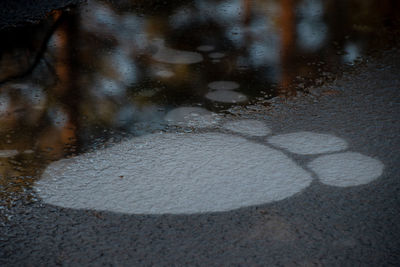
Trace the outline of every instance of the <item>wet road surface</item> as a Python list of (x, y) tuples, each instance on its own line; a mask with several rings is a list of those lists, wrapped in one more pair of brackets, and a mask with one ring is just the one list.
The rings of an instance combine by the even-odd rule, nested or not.
[(391, 17), (390, 0), (378, 10), (371, 9), (376, 2), (336, 2), (347, 7), (341, 20), (335, 4), (316, 1), (284, 1), (268, 4), (243, 1), (222, 1), (217, 4), (206, 1), (178, 2), (167, 6), (156, 2), (114, 5), (100, 1), (91, 1), (77, 9), (54, 12), (32, 32), (32, 41), (27, 47), (17, 33), (6, 33), (14, 39), (2, 45), (0, 98), (1, 142), (1, 232), (0, 263), (5, 266), (26, 265), (275, 265), (279, 266), (340, 265), (386, 266), (399, 264), (399, 176), (400, 60), (395, 19)]

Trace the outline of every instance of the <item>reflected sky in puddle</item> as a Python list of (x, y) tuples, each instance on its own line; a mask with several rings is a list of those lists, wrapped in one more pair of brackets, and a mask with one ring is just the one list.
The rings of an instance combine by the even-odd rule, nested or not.
[[(248, 105), (279, 95), (294, 95), (298, 90), (306, 91), (308, 86), (331, 80), (340, 64), (351, 64), (373, 49), (391, 44), (392, 27), (397, 19), (393, 1), (344, 1), (301, 0), (261, 1), (235, 0), (215, 1), (199, 0), (164, 3), (157, 1), (123, 1), (118, 4), (93, 0), (73, 10), (53, 12), (39, 25), (3, 33), (0, 63), (0, 184), (4, 189), (11, 177), (34, 176), (51, 161), (77, 154), (103, 144), (112, 137), (117, 141), (127, 135), (141, 135), (176, 124), (186, 125), (187, 116), (180, 111), (196, 109), (207, 115), (206, 123), (212, 123), (215, 118), (210, 114), (221, 112), (234, 105)], [(184, 107), (178, 111), (171, 111), (178, 107)]]

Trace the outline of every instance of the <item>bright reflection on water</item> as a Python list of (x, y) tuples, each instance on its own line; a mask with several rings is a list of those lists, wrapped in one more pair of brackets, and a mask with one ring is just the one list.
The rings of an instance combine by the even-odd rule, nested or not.
[(3, 200), (29, 185), (50, 161), (74, 155), (103, 144), (110, 139), (117, 141), (127, 135), (140, 135), (171, 126), (171, 121), (185, 122), (185, 115), (168, 112), (180, 107), (193, 108), (214, 114), (236, 105), (245, 105), (263, 101), (277, 95), (293, 95), (299, 90), (307, 90), (307, 86), (331, 80), (338, 65), (343, 63), (352, 64), (363, 55), (381, 45), (390, 45), (391, 27), (396, 24), (396, 1), (350, 0), (277, 0), (273, 1), (227, 0), (214, 1), (204, 0), (180, 1), (121, 1), (117, 4), (108, 1), (91, 0), (87, 3), (71, 11), (51, 13), (40, 25), (4, 32), (0, 46), (0, 193)]

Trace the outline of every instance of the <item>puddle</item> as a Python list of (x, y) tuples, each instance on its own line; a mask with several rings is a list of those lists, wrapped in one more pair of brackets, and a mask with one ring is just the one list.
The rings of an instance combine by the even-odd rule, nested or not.
[(216, 114), (222, 114), (232, 107), (252, 105), (279, 95), (293, 95), (298, 91), (306, 92), (310, 85), (320, 85), (333, 79), (341, 66), (355, 64), (372, 51), (392, 46), (398, 33), (394, 31), (398, 22), (394, 1), (361, 1), (353, 0), (331, 1), (313, 0), (291, 1), (258, 1), (236, 0), (214, 1), (201, 0), (160, 2), (156, 1), (126, 1), (120, 4), (93, 0), (74, 9), (54, 12), (41, 24), (2, 33), (0, 67), (0, 198), (9, 202), (16, 193), (25, 191), (50, 162), (106, 146), (129, 137), (142, 135), (174, 127), (213, 126)]

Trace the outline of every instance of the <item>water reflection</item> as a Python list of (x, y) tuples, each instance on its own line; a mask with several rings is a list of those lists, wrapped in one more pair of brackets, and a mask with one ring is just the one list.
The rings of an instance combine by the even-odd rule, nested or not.
[[(352, 63), (367, 52), (381, 45), (390, 45), (396, 40), (399, 2), (395, 0), (374, 1), (370, 0), (333, 1), (311, 0), (277, 0), (271, 1), (227, 0), (213, 1), (205, 0), (177, 1), (161, 4), (157, 1), (124, 1), (115, 5), (108, 1), (92, 0), (75, 10), (53, 13), (39, 25), (2, 33), (0, 65), (0, 183), (2, 197), (7, 199), (8, 192), (22, 190), (17, 181), (10, 187), (9, 180), (20, 181), (19, 176), (36, 176), (49, 161), (74, 155), (103, 143), (110, 137), (117, 138), (126, 134), (139, 135), (167, 127), (171, 120), (184, 121), (191, 106), (203, 111), (217, 112), (227, 108), (232, 104), (249, 104), (278, 95), (292, 95), (310, 85), (331, 79), (333, 70), (342, 63)], [(174, 108), (187, 107), (182, 111)]]
[(323, 5), (322, 1), (318, 0), (304, 0), (299, 3), (297, 15), (300, 19), (297, 25), (297, 33), (299, 40), (299, 44), (302, 49), (314, 51), (321, 47), (327, 37), (328, 33), (328, 29), (326, 25), (323, 20)]

